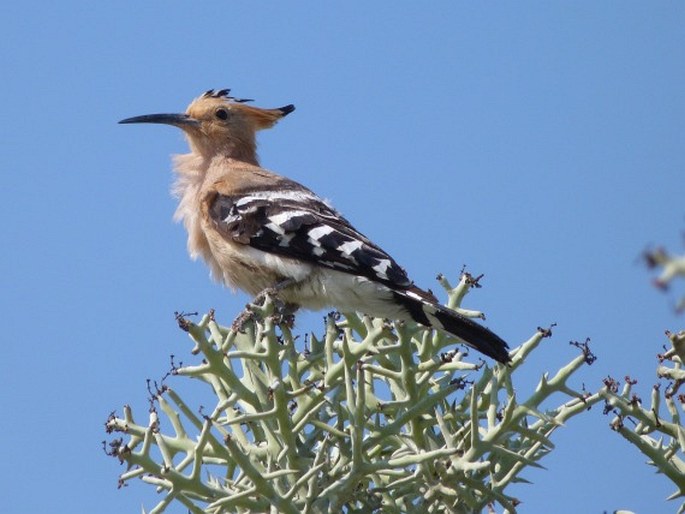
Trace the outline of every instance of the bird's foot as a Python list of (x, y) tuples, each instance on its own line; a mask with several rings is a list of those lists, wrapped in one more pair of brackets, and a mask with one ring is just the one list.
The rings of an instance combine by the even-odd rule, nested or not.
[(246, 323), (251, 320), (255, 318), (255, 313), (250, 309), (250, 305), (247, 305), (243, 311), (236, 317), (231, 326), (231, 330), (235, 332), (244, 332), (243, 328)]
[(251, 303), (258, 306), (262, 306), (265, 305), (267, 296), (271, 297), (274, 304), (282, 303), (278, 297), (278, 294), (280, 289), (276, 286), (266, 288), (259, 293), (254, 298)]
[[(274, 323), (291, 328), (294, 326), (295, 318), (295, 313), (299, 306), (291, 303), (285, 303), (277, 299), (273, 303), (273, 310), (270, 316)], [(231, 326), (231, 329), (236, 332), (244, 332), (244, 325), (250, 321), (258, 318), (258, 312), (255, 311), (255, 307), (262, 306), (255, 303), (246, 305), (245, 309), (236, 317)]]
[(294, 328), (295, 318), (295, 313), (299, 306), (295, 304), (279, 302), (275, 307), (272, 317), (273, 321), (278, 325), (282, 325), (290, 329)]
[(267, 296), (269, 296), (274, 300), (274, 304), (279, 302), (282, 304), (284, 303), (279, 300), (279, 293), (283, 290), (297, 282), (291, 278), (286, 278), (278, 282), (274, 285), (266, 288), (256, 295), (252, 303), (256, 305), (264, 305)]
[(269, 314), (277, 324), (283, 324), (289, 327), (294, 326), (294, 314), (299, 306), (295, 304), (284, 302), (279, 296), (279, 292), (296, 282), (291, 279), (285, 279), (271, 287), (266, 288), (256, 295), (252, 301), (234, 321), (232, 325), (233, 330), (239, 332), (243, 332), (244, 325), (249, 321), (255, 319), (260, 309), (266, 305), (268, 296), (272, 305), (272, 312)]

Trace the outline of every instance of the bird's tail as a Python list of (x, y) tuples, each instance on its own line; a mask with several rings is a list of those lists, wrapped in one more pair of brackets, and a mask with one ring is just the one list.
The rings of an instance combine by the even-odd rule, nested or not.
[(508, 363), (511, 359), (508, 352), (508, 346), (506, 342), (493, 332), (472, 320), (452, 310), (438, 304), (429, 299), (430, 295), (417, 288), (417, 290), (393, 290), (396, 300), (406, 308), (414, 321), (425, 326), (446, 331), (458, 337), (474, 349), (502, 363)]

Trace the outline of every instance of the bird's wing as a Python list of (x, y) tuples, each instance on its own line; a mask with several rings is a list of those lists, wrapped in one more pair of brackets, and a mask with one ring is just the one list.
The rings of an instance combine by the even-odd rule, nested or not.
[(237, 243), (247, 245), (262, 251), (307, 262), (331, 269), (368, 278), (382, 283), (392, 288), (406, 289), (413, 286), (404, 270), (385, 252), (357, 230), (343, 217), (314, 194), (304, 188), (300, 189), (274, 191), (260, 190), (231, 195), (216, 193), (207, 199), (208, 214), (219, 233)]

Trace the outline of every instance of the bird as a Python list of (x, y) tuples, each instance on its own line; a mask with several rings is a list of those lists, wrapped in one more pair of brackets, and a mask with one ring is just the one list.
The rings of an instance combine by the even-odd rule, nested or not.
[(507, 343), (492, 331), (469, 318), (440, 304), (432, 292), (419, 288), (391, 256), (359, 231), (328, 202), (300, 183), (261, 167), (257, 155), (256, 132), (270, 128), (296, 109), (292, 103), (278, 108), (263, 108), (248, 104), (251, 100), (232, 97), (229, 89), (210, 89), (193, 100), (184, 113), (143, 115), (120, 120), (121, 124), (147, 123), (171, 125), (184, 131), (190, 153), (174, 156), (175, 182), (172, 190), (179, 200), (174, 219), (183, 223), (188, 234), (187, 248), (192, 259), (202, 258), (209, 267), (213, 278), (234, 290), (239, 289), (255, 296), (269, 292), (276, 294), (281, 301), (293, 307), (314, 310), (333, 308), (343, 312), (360, 312), (371, 316), (399, 320), (410, 320), (427, 327), (450, 333), (469, 346), (501, 363), (511, 362)]

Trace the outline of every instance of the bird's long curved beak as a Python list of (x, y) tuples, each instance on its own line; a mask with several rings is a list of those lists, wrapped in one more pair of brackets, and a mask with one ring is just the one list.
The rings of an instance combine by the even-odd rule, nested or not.
[(171, 125), (179, 127), (198, 126), (200, 122), (186, 114), (178, 114), (162, 113), (160, 114), (155, 114), (143, 115), (124, 119), (118, 122), (120, 124), (144, 123), (165, 124)]

